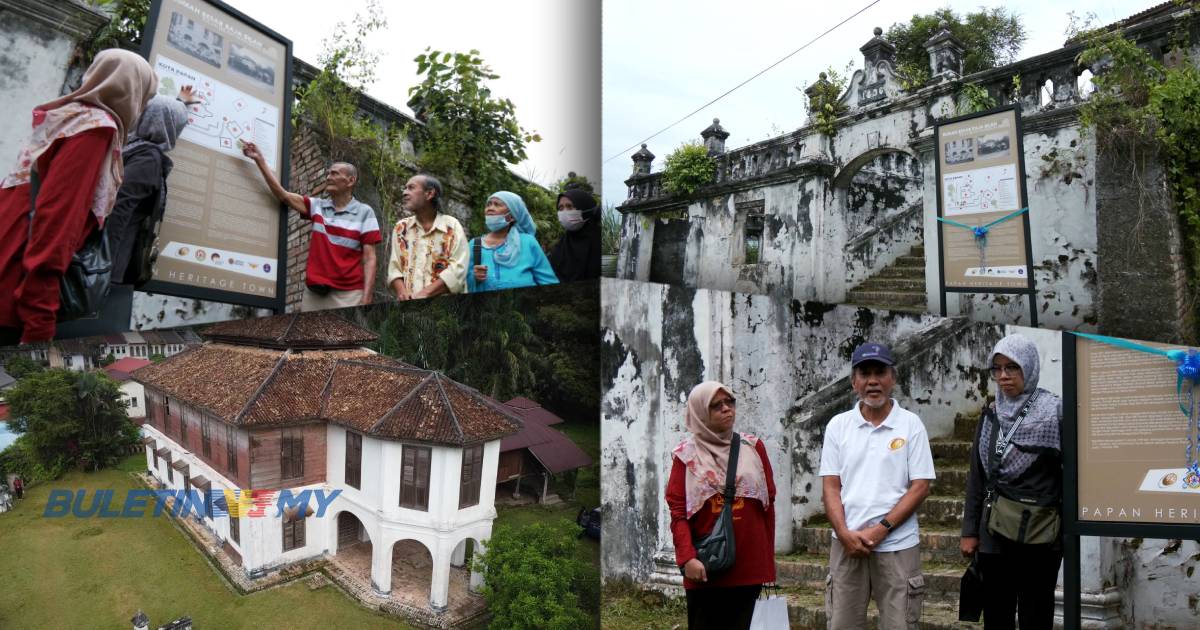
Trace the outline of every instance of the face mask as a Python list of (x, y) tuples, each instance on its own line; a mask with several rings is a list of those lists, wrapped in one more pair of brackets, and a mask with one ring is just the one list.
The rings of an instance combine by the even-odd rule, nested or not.
[(485, 224), (489, 232), (495, 232), (505, 228), (509, 223), (509, 218), (505, 215), (487, 215), (485, 218)]
[(584, 225), (585, 221), (582, 215), (582, 210), (574, 210), (558, 211), (558, 219), (565, 230), (570, 231), (575, 231), (579, 229)]

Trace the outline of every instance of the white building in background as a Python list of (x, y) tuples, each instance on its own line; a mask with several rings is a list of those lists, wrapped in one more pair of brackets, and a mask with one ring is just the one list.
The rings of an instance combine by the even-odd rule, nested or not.
[(278, 518), (272, 505), (265, 517), (205, 515), (203, 521), (225, 550), (253, 578), (301, 560), (327, 555), (368, 576), (376, 596), (393, 597), (393, 572), (429, 566), (427, 610), (437, 616), (448, 608), (453, 573), (469, 589), (482, 582), (465, 567), (468, 549), (479, 550), (491, 534), (500, 440), (519, 431), (522, 422), (512, 410), (440, 374), (414, 368), (361, 347), (376, 336), (327, 312), (221, 322), (202, 331), (208, 342), (196, 349), (135, 371), (133, 379), (145, 386), (149, 413), (143, 430), (148, 469), (157, 481), (175, 489), (224, 490), (321, 490), (326, 496), (341, 491), (318, 517), (314, 500), (306, 513), (290, 512)]

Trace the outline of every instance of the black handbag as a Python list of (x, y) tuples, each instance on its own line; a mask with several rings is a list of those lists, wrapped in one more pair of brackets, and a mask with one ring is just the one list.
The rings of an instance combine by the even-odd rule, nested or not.
[(732, 434), (722, 511), (709, 534), (694, 542), (698, 558), (704, 566), (707, 574), (712, 575), (726, 570), (732, 567), (736, 560), (732, 510), (734, 495), (738, 457), (740, 446), (740, 436), (736, 432)]
[[(112, 259), (105, 230), (101, 228), (92, 232), (76, 252), (60, 281), (60, 303), (56, 318), (59, 322), (94, 316), (98, 314), (109, 291), (111, 281)], [(29, 237), (31, 240), (37, 197), (41, 183), (36, 172), (31, 172), (29, 227)]]
[(984, 586), (981, 573), (979, 569), (977, 559), (977, 554), (960, 579), (959, 604), (959, 613), (958, 618), (960, 621), (979, 622), (984, 606)]

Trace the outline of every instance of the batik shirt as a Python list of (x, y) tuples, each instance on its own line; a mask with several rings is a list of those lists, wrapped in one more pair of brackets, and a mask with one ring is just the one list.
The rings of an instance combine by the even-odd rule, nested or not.
[(440, 278), (452, 294), (465, 292), (468, 256), (467, 237), (459, 221), (450, 215), (439, 213), (430, 229), (426, 232), (413, 216), (402, 219), (395, 226), (392, 236), (392, 250), (389, 262), (387, 282), (389, 286), (398, 278), (403, 279), (410, 292), (414, 294)]

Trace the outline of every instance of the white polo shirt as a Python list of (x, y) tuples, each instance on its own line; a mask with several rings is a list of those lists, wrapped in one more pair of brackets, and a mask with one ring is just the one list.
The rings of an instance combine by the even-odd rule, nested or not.
[[(836, 415), (827, 425), (822, 451), (819, 476), (839, 476), (841, 480), (841, 499), (844, 507), (847, 528), (855, 530), (880, 522), (909, 489), (911, 479), (935, 479), (931, 452), (925, 427), (918, 416), (903, 409), (892, 399), (892, 410), (886, 419), (876, 428), (861, 415), (858, 401), (852, 410)], [(899, 551), (916, 545), (920, 542), (917, 518), (915, 513), (888, 534), (884, 541), (875, 547), (874, 551)]]

